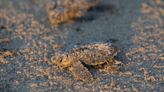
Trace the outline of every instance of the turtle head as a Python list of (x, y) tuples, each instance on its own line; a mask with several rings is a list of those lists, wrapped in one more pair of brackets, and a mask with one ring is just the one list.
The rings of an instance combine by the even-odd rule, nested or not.
[(119, 52), (121, 51), (116, 47), (112, 47), (111, 52), (111, 54), (113, 57), (117, 55), (118, 51)]
[(55, 56), (51, 58), (52, 63), (58, 66), (58, 67), (64, 69), (62, 68), (66, 68), (70, 66), (71, 65), (71, 61), (69, 59), (67, 55), (58, 55), (60, 56)]

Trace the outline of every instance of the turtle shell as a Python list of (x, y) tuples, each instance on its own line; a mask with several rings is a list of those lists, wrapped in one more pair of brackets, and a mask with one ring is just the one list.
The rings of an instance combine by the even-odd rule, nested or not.
[(80, 61), (84, 63), (84, 64), (91, 65), (97, 65), (104, 64), (106, 62), (110, 62), (112, 61), (114, 56), (116, 56), (118, 51), (116, 47), (111, 46), (111, 44), (103, 43), (99, 44), (91, 44), (82, 46), (78, 48), (74, 49), (70, 55), (77, 57), (75, 58), (79, 60), (76, 61)]

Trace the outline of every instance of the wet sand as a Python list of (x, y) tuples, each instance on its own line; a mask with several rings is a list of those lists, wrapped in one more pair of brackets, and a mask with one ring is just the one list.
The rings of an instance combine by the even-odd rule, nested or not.
[[(50, 24), (48, 18), (46, 10), (46, 2), (52, 2), (52, 0), (4, 0), (0, 0), (0, 92), (63, 92), (116, 92), (124, 91), (127, 92), (162, 92), (164, 89), (164, 62), (163, 64), (164, 56), (164, 27), (163, 23), (164, 17), (164, 2), (160, 0), (102, 0), (100, 6), (94, 10), (92, 10), (85, 15), (90, 17), (63, 24), (57, 27)], [(118, 40), (112, 44), (121, 49), (116, 58), (124, 64), (124, 67), (117, 73), (112, 74), (100, 72), (94, 68), (90, 70), (94, 76), (95, 80), (91, 83), (87, 83), (75, 80), (71, 74), (66, 70), (61, 70), (55, 65), (51, 65), (51, 57), (57, 53), (66, 52), (72, 49), (76, 45), (80, 45), (97, 42), (109, 42), (111, 39)], [(11, 52), (6, 54), (6, 51)]]

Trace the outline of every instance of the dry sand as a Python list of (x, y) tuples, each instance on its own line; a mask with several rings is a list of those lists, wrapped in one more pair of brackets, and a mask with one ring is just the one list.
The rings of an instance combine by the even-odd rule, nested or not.
[[(93, 18), (86, 19), (81, 21), (80, 20), (68, 23), (55, 27), (49, 23), (46, 11), (46, 2), (52, 2), (52, 0), (0, 0), (0, 92), (64, 92), (116, 92), (123, 92), (162, 92), (164, 89), (164, 22), (164, 0), (102, 0), (101, 5), (102, 6), (90, 12), (87, 16), (93, 16)], [(109, 42), (111, 38), (118, 40), (114, 43), (121, 51), (116, 58), (126, 65), (117, 74), (103, 73), (93, 69), (90, 71), (94, 74), (95, 80), (91, 83), (84, 83), (84, 82), (75, 80), (70, 73), (65, 70), (61, 70), (56, 66), (51, 64), (50, 58), (56, 53), (64, 51), (68, 51), (76, 45), (80, 45), (95, 42)], [(104, 9), (107, 5), (109, 9)]]

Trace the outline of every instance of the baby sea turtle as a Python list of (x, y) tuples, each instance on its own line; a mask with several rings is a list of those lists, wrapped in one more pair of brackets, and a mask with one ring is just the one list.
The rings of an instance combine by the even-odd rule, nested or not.
[(105, 43), (94, 43), (96, 44), (91, 44), (80, 46), (79, 48), (75, 48), (69, 52), (67, 53), (62, 54), (57, 56), (52, 57), (52, 62), (58, 66), (59, 68), (64, 69), (68, 69), (73, 75), (77, 80), (81, 80), (87, 82), (94, 80), (92, 75), (89, 71), (85, 65), (97, 66), (102, 65), (106, 63), (107, 64), (113, 64), (115, 63), (114, 56), (116, 56), (118, 51), (115, 47), (111, 46), (111, 44)]
[(56, 26), (62, 23), (70, 21), (75, 18), (78, 18), (84, 15), (88, 9), (89, 9), (97, 5), (100, 1), (101, 0), (56, 0), (56, 3), (55, 1), (50, 3), (49, 2), (47, 6), (48, 16), (50, 23)]

